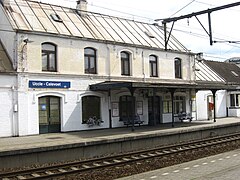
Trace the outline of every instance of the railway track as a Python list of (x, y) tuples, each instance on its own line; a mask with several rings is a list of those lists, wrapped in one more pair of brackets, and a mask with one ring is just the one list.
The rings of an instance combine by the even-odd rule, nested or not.
[(103, 168), (118, 166), (126, 164), (130, 164), (135, 162), (159, 157), (163, 157), (167, 155), (172, 155), (178, 153), (200, 149), (215, 146), (221, 145), (235, 141), (240, 140), (240, 134), (236, 133), (238, 134), (233, 134), (225, 136), (218, 137), (201, 140), (185, 143), (174, 145), (167, 146), (159, 148), (150, 149), (113, 156), (87, 160), (75, 162), (68, 163), (64, 164), (38, 168), (24, 170), (11, 172), (1, 173), (0, 178), (2, 180), (9, 180), (16, 179), (20, 180), (27, 179), (47, 179), (66, 176), (72, 174), (76, 174)]

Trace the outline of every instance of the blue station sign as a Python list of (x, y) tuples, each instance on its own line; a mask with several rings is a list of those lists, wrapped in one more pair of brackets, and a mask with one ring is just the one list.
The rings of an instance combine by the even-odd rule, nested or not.
[(71, 83), (70, 82), (56, 81), (40, 81), (30, 80), (29, 83), (29, 88), (62, 88), (66, 89), (64, 88), (69, 88), (71, 87)]

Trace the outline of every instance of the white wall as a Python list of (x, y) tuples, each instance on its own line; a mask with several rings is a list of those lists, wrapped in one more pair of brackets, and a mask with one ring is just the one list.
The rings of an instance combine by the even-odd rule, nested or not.
[(212, 95), (211, 91), (198, 91), (196, 94), (196, 102), (197, 116), (197, 120), (206, 120), (208, 119), (207, 104), (207, 97), (208, 95)]
[[(22, 87), (19, 88), (18, 101), (19, 107), (18, 111), (19, 125), (19, 135), (21, 136), (26, 135), (39, 134), (38, 98), (44, 96), (55, 96), (60, 97), (61, 101), (61, 132), (70, 131), (74, 131), (92, 129), (105, 128), (109, 128), (108, 105), (108, 98), (107, 93), (101, 93), (89, 91), (87, 89), (92, 82), (88, 80), (76, 78), (62, 78), (39, 76), (22, 76), (19, 81), (24, 83), (18, 86)], [(82, 96), (93, 95), (97, 96), (101, 98), (101, 117), (104, 122), (99, 126), (88, 127), (88, 124), (82, 124)], [(44, 89), (38, 88), (34, 89), (28, 88), (28, 84), (26, 80), (54, 81), (71, 81), (71, 89)], [(26, 89), (25, 93), (20, 91)]]
[(0, 110), (1, 108), (0, 115), (0, 137), (12, 136), (14, 135), (15, 121), (13, 107), (13, 103), (15, 95), (14, 85), (15, 85), (16, 80), (14, 76), (10, 75), (6, 75), (0, 74)]
[(224, 90), (218, 90), (216, 94), (216, 116), (217, 118), (226, 117), (227, 115), (227, 92)]
[[(209, 90), (202, 91), (204, 90), (200, 91), (198, 91), (196, 95), (197, 114), (197, 120), (206, 120), (208, 119), (207, 98), (210, 95), (212, 95), (212, 92)], [(215, 106), (216, 110), (216, 118), (226, 117), (227, 113), (226, 112), (227, 103), (226, 105), (227, 99), (227, 94), (225, 90), (218, 90), (216, 93), (216, 100), (215, 98), (216, 104)]]
[[(41, 68), (41, 44), (45, 42), (49, 42), (53, 43), (57, 45), (57, 72), (52, 74), (69, 74), (86, 75), (84, 72), (84, 48), (89, 47), (96, 49), (97, 55), (97, 75), (92, 74), (88, 75), (93, 77), (98, 76), (111, 76), (112, 79), (121, 77), (126, 79), (139, 78), (148, 78), (148, 80), (158, 82), (162, 80), (170, 79), (174, 82), (175, 81), (174, 62), (174, 58), (178, 57), (182, 59), (182, 79), (187, 81), (194, 80), (193, 65), (193, 56), (175, 52), (168, 52), (156, 50), (143, 49), (139, 48), (123, 46), (119, 45), (114, 45), (97, 42), (85, 41), (77, 39), (62, 38), (50, 36), (44, 36), (29, 34), (20, 34), (18, 39), (20, 46), (23, 46), (22, 37), (27, 37), (31, 41), (27, 45), (27, 56), (26, 54), (27, 61), (25, 61), (24, 68), (19, 67), (19, 69), (26, 69), (27, 72), (38, 73), (43, 73)], [(131, 76), (121, 76), (121, 58), (120, 54), (122, 51), (126, 51), (130, 53)], [(149, 69), (149, 55), (156, 55), (158, 58), (158, 66), (159, 78), (150, 78)], [(19, 65), (22, 66), (21, 62)]]

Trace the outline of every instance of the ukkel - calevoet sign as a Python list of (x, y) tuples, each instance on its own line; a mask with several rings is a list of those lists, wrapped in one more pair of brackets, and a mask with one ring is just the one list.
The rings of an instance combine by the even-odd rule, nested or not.
[(71, 83), (70, 82), (62, 81), (40, 81), (30, 80), (29, 83), (29, 88), (69, 88), (71, 87)]

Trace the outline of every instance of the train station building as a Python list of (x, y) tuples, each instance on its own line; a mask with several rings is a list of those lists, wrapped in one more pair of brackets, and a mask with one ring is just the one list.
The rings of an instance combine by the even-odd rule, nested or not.
[[(0, 22), (1, 26), (0, 35), (0, 109), (0, 137), (29, 135), (56, 132), (62, 132), (121, 127), (129, 125), (133, 128), (139, 124), (152, 126), (164, 123), (173, 123), (180, 120), (178, 114), (184, 112), (193, 120), (197, 120), (197, 114), (196, 92), (203, 90), (210, 90), (215, 100), (215, 93), (219, 90), (227, 90), (239, 94), (239, 82), (230, 84), (222, 77), (214, 81), (204, 80), (204, 76), (199, 75), (203, 71), (196, 71), (202, 66), (197, 53), (192, 53), (173, 36), (169, 35), (168, 50), (164, 46), (164, 31), (160, 25), (130, 20), (92, 12), (88, 12), (85, 0), (78, 1), (76, 9), (69, 8), (27, 0), (12, 1), (8, 0), (1, 0), (0, 9)], [(235, 109), (239, 109), (239, 101), (235, 100)], [(235, 99), (239, 99), (239, 95), (235, 95)], [(228, 115), (238, 116), (229, 112)]]

